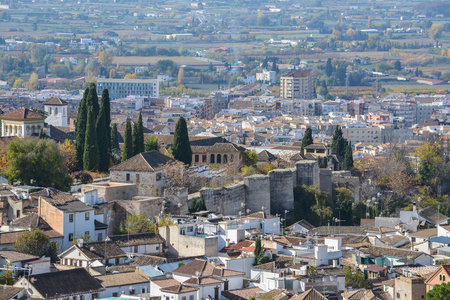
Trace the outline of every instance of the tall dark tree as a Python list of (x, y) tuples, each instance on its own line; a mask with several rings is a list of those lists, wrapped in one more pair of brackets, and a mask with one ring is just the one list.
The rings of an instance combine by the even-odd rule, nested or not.
[(144, 152), (145, 151), (144, 144), (144, 131), (142, 118), (142, 114), (140, 112), (138, 120), (137, 127), (138, 132), (137, 133), (138, 143), (137, 145), (138, 153)]
[(95, 116), (94, 115), (94, 110), (91, 106), (88, 109), (86, 129), (85, 142), (83, 160), (83, 169), (89, 171), (96, 170), (99, 165), (99, 151), (97, 137)]
[(139, 154), (139, 146), (138, 127), (137, 123), (134, 123), (133, 128), (132, 134), (133, 146), (133, 155)]
[(334, 153), (344, 157), (345, 153), (346, 144), (347, 144), (346, 140), (343, 136), (342, 129), (337, 124), (336, 129), (334, 135), (333, 134), (331, 149), (332, 147), (332, 153)]
[(109, 152), (111, 149), (111, 145), (109, 137), (110, 137), (110, 133), (111, 129), (110, 126), (111, 122), (110, 103), (109, 92), (107, 88), (102, 91), (102, 95), (100, 107), (100, 114), (103, 110), (106, 117), (104, 122), (107, 129), (107, 133), (108, 139), (107, 145)]
[(98, 97), (96, 89), (95, 83), (91, 83), (90, 85), (88, 94), (86, 99), (87, 101), (87, 108), (92, 107), (93, 109), (95, 121), (97, 119), (99, 112), (99, 104)]
[(127, 121), (125, 129), (124, 138), (124, 147), (122, 155), (122, 161), (124, 161), (133, 156), (133, 145), (132, 126), (130, 122), (131, 121)]
[(86, 99), (89, 92), (89, 90), (87, 87), (83, 95), (78, 108), (78, 113), (76, 123), (75, 135), (76, 143), (76, 150), (78, 166), (81, 170), (83, 167), (83, 163), (84, 149), (86, 129), (87, 117), (87, 103)]
[(401, 62), (398, 60), (396, 60), (394, 64), (394, 69), (398, 70), (396, 71), (401, 71), (402, 69)]
[(325, 66), (325, 73), (328, 77), (332, 75), (333, 69), (331, 61), (331, 58), (328, 58)]
[(111, 135), (110, 139), (111, 151), (118, 150), (119, 150), (119, 143), (118, 136), (117, 125), (118, 124), (114, 123), (111, 130)]
[(346, 170), (350, 170), (353, 166), (354, 165), (353, 154), (352, 148), (351, 141), (347, 144), (345, 151), (344, 160), (344, 169)]
[(305, 135), (303, 136), (301, 148), (302, 156), (304, 153), (304, 148), (309, 145), (313, 144), (312, 130), (311, 128), (307, 128), (305, 132)]
[(189, 140), (187, 126), (185, 119), (182, 117), (180, 117), (177, 122), (175, 129), (172, 149), (174, 158), (190, 166), (192, 159), (192, 152)]
[(107, 105), (102, 98), (102, 101), (99, 115), (97, 119), (96, 126), (96, 130), (98, 146), (98, 156), (99, 154), (98, 170), (103, 172), (107, 171), (109, 166), (110, 158), (109, 148), (110, 138), (108, 130), (109, 128), (109, 124), (107, 124), (107, 119), (110, 119), (107, 117), (108, 103)]

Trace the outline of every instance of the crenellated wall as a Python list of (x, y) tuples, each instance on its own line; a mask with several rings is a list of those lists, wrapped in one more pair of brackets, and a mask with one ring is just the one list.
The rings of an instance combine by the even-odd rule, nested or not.
[(317, 162), (313, 160), (305, 160), (296, 163), (295, 169), (278, 169), (270, 171), (268, 175), (254, 175), (245, 177), (243, 181), (236, 184), (219, 188), (204, 188), (200, 190), (200, 194), (203, 198), (207, 209), (219, 213), (226, 215), (237, 215), (247, 210), (251, 213), (262, 211), (262, 207), (264, 207), (264, 211), (271, 214), (284, 213), (285, 210), (292, 210), (294, 206), (294, 200), (293, 189), (299, 185), (318, 185), (320, 188), (320, 170)]

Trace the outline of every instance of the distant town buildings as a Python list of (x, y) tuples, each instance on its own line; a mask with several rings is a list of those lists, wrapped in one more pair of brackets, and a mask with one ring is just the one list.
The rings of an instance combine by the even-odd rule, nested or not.
[(97, 78), (97, 93), (101, 96), (103, 89), (108, 89), (110, 98), (113, 100), (121, 98), (125, 98), (128, 96), (133, 95), (153, 97), (159, 97), (159, 83), (157, 79), (113, 79)]
[(294, 71), (290, 72), (280, 77), (280, 97), (283, 99), (292, 99), (290, 100), (299, 99), (303, 99), (310, 100), (314, 98), (314, 79), (312, 70), (306, 69), (308, 70)]

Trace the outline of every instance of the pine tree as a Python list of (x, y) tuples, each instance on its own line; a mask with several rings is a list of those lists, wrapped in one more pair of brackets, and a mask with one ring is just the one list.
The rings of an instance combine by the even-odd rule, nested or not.
[(110, 126), (111, 122), (110, 102), (110, 101), (108, 88), (102, 91), (102, 95), (100, 107), (100, 111), (102, 111), (103, 110), (106, 117), (104, 123), (107, 129), (107, 135), (108, 139), (107, 146), (109, 151), (111, 150), (111, 146), (110, 139), (109, 140), (111, 128)]
[(399, 60), (396, 60), (394, 64), (394, 69), (398, 71), (401, 71), (402, 68), (401, 63)]
[(351, 142), (349, 142), (346, 147), (344, 159), (344, 169), (346, 170), (350, 170), (353, 166), (354, 165), (353, 154), (352, 149)]
[(174, 158), (190, 166), (192, 159), (192, 152), (189, 140), (186, 121), (183, 117), (180, 117), (177, 122), (174, 134), (173, 147), (172, 145), (173, 154)]
[(312, 130), (311, 128), (307, 128), (305, 132), (305, 135), (303, 136), (302, 143), (301, 147), (302, 155), (304, 154), (304, 148), (309, 145), (313, 144)]
[(137, 125), (138, 132), (137, 133), (138, 143), (137, 147), (139, 152), (138, 153), (144, 152), (145, 151), (144, 146), (144, 131), (143, 126), (142, 115), (140, 112)]
[(94, 109), (91, 107), (88, 108), (85, 141), (83, 160), (83, 169), (88, 171), (92, 171), (97, 169), (99, 165), (99, 152), (97, 138), (95, 116)]
[(331, 58), (328, 58), (326, 64), (325, 69), (325, 73), (329, 78), (332, 75), (333, 69), (331, 61)]
[(92, 107), (93, 109), (95, 121), (97, 119), (99, 112), (99, 104), (98, 97), (96, 89), (95, 83), (91, 83), (90, 85), (88, 94), (86, 99), (87, 101), (87, 108)]
[(109, 146), (110, 137), (108, 133), (108, 127), (106, 123), (107, 117), (107, 109), (106, 105), (102, 99), (101, 107), (99, 115), (97, 119), (96, 126), (96, 130), (98, 146), (98, 153), (99, 157), (98, 170), (104, 172), (108, 170), (110, 158), (109, 150)]
[(124, 138), (124, 147), (122, 155), (122, 161), (124, 161), (133, 156), (133, 143), (132, 130), (132, 126), (130, 122), (128, 121), (127, 121), (125, 129)]
[(81, 170), (83, 167), (83, 163), (84, 149), (86, 129), (87, 117), (87, 104), (86, 100), (89, 90), (87, 87), (79, 104), (77, 119), (76, 122), (75, 136), (76, 144), (76, 150), (78, 166)]
[(138, 127), (137, 123), (134, 123), (133, 128), (132, 134), (133, 148), (133, 155), (139, 154), (139, 144)]
[(337, 124), (335, 132), (332, 139), (332, 147), (331, 145), (332, 152), (341, 156), (344, 157), (347, 143), (346, 139), (343, 136), (342, 129)]
[(119, 150), (119, 145), (118, 136), (117, 125), (115, 122), (112, 127), (110, 140), (111, 150)]

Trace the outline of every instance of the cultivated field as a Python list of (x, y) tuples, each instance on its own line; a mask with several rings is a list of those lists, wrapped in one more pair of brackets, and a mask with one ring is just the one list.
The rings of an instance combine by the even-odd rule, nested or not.
[(156, 64), (160, 60), (170, 60), (174, 61), (177, 65), (198, 66), (209, 66), (210, 62), (214, 64), (223, 64), (217, 61), (192, 57), (166, 56), (143, 57), (141, 56), (127, 56), (121, 57), (115, 56), (112, 64), (118, 64), (122, 66), (143, 66), (148, 64), (152, 65)]

